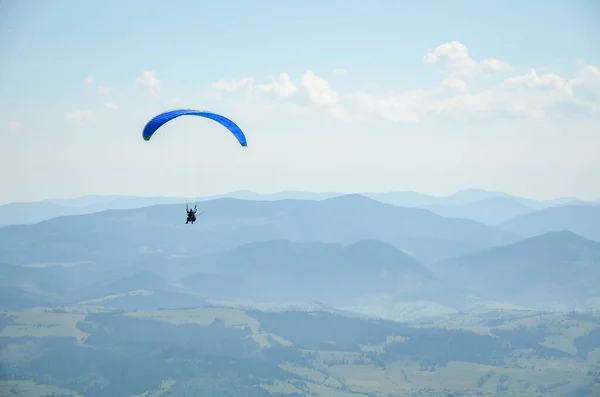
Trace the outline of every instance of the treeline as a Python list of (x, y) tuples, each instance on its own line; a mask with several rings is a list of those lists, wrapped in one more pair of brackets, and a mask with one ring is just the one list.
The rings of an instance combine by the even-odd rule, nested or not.
[(16, 324), (15, 323), (14, 318), (11, 316), (5, 313), (0, 313), (0, 332), (4, 330), (7, 326)]
[[(234, 395), (260, 396), (267, 395), (259, 385), (264, 380), (285, 380), (294, 376), (278, 366), (281, 362), (303, 358), (301, 353), (295, 349), (283, 348), (264, 350), (251, 338), (251, 333), (245, 329), (226, 327), (222, 321), (218, 320), (207, 326), (192, 324), (178, 325), (114, 314), (92, 314), (77, 326), (90, 335), (85, 345), (80, 344), (73, 338), (0, 338), (0, 345), (17, 344), (24, 346), (27, 342), (29, 350), (36, 350), (33, 359), (0, 371), (2, 379), (30, 379), (41, 384), (50, 384), (74, 391), (87, 397), (112, 397), (138, 395), (148, 390), (156, 390), (164, 379), (172, 378), (177, 382), (167, 396), (204, 395), (219, 397)], [(230, 394), (226, 384), (234, 385), (243, 394)]]
[[(411, 327), (391, 321), (357, 319), (321, 312), (286, 312), (280, 313), (249, 311), (248, 315), (258, 320), (263, 331), (281, 336), (293, 343), (294, 347), (284, 347), (274, 343), (274, 347), (265, 350), (259, 346), (248, 329), (227, 327), (220, 319), (204, 327), (198, 324), (174, 324), (113, 313), (88, 315), (77, 327), (90, 335), (85, 344), (80, 344), (73, 338), (0, 338), (0, 349), (12, 343), (14, 351), (27, 352), (27, 358), (4, 367), (0, 374), (3, 379), (31, 379), (39, 383), (56, 385), (89, 397), (112, 397), (136, 395), (159, 388), (162, 381), (171, 377), (176, 382), (165, 397), (208, 395), (219, 397), (242, 395), (256, 397), (269, 395), (259, 386), (262, 382), (271, 383), (278, 381), (299, 382), (295, 376), (281, 368), (280, 364), (288, 362), (307, 367), (317, 356), (304, 350), (332, 350), (361, 353), (352, 359), (354, 364), (371, 364), (384, 368), (395, 361), (408, 359), (419, 362), (422, 369), (431, 371), (452, 361), (460, 361), (491, 365), (504, 365), (520, 354), (550, 357), (566, 357), (568, 353), (542, 346), (543, 339), (552, 334), (547, 328), (492, 329), (491, 336), (464, 330), (451, 330), (440, 328)], [(580, 356), (600, 346), (600, 327), (575, 341)], [(383, 353), (363, 353), (363, 345), (383, 346)], [(402, 342), (386, 343), (390, 335), (404, 337)], [(11, 320), (5, 315), (3, 325)]]
[(276, 334), (291, 342), (299, 349), (316, 350), (331, 350), (351, 352), (361, 352), (361, 345), (379, 345), (385, 343), (388, 336), (409, 334), (412, 329), (404, 324), (385, 320), (369, 320), (345, 317), (325, 312), (304, 312), (300, 311), (278, 312), (265, 312), (255, 310), (246, 312), (246, 314), (258, 320), (263, 330), (267, 332)]
[(545, 337), (552, 334), (548, 329), (542, 326), (533, 329), (522, 327), (510, 330), (492, 329), (492, 335), (483, 335), (471, 331), (436, 328), (422, 328), (410, 327), (405, 324), (382, 320), (368, 320), (344, 317), (326, 312), (295, 312), (275, 313), (256, 311), (250, 311), (246, 313), (259, 321), (263, 330), (280, 335), (301, 349), (314, 350), (332, 350), (352, 352), (361, 352), (361, 345), (383, 345), (389, 336), (403, 336), (406, 341), (387, 344), (382, 355), (367, 355), (374, 364), (382, 366), (388, 363), (402, 359), (413, 359), (421, 362), (423, 367), (443, 365), (451, 361), (463, 361), (491, 365), (504, 365), (505, 361), (515, 350), (532, 349), (530, 355), (548, 357), (570, 357), (568, 353), (541, 345)]
[(574, 339), (574, 344), (577, 349), (577, 353), (579, 357), (583, 359), (587, 359), (588, 354), (594, 350), (600, 348), (600, 327), (591, 330), (587, 335), (578, 337)]

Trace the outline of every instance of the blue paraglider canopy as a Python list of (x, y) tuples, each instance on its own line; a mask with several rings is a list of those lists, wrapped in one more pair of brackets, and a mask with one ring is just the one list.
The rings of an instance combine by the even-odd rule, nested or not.
[(166, 123), (178, 117), (186, 115), (191, 115), (204, 117), (216, 121), (228, 129), (236, 138), (243, 147), (247, 146), (246, 138), (243, 132), (233, 121), (221, 115), (215, 113), (204, 111), (189, 109), (178, 109), (159, 114), (150, 120), (146, 125), (143, 131), (143, 136), (144, 140), (149, 141), (155, 132)]

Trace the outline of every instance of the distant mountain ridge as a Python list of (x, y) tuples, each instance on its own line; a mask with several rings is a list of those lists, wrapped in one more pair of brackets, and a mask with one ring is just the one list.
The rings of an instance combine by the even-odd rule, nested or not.
[(489, 225), (496, 225), (521, 215), (535, 211), (533, 208), (529, 207), (519, 200), (511, 197), (499, 196), (484, 199), (466, 204), (456, 205), (445, 205), (436, 204), (422, 207), (435, 213), (446, 217), (470, 219)]
[[(199, 272), (181, 279), (182, 284), (197, 293), (224, 299), (244, 299), (268, 301), (318, 301), (330, 305), (350, 304), (358, 297), (371, 294), (391, 294), (397, 298), (416, 299), (436, 298), (441, 301), (449, 293), (427, 268), (411, 257), (387, 244), (376, 241), (364, 240), (345, 246), (337, 243), (305, 242), (301, 243), (282, 240), (274, 240), (247, 244), (227, 251), (198, 258), (196, 266)], [(226, 290), (222, 290), (218, 282), (228, 284)], [(172, 266), (177, 266), (174, 259)]]
[[(16, 265), (0, 265), (4, 300), (0, 307), (13, 309), (37, 305), (77, 304), (81, 303), (131, 309), (167, 307), (180, 307), (203, 304), (207, 299), (276, 302), (319, 302), (330, 307), (355, 305), (367, 301), (381, 305), (393, 305), (397, 301), (434, 302), (438, 305), (465, 305), (464, 293), (460, 288), (448, 287), (415, 259), (388, 244), (370, 240), (361, 240), (349, 245), (318, 242), (293, 242), (285, 240), (272, 240), (245, 244), (230, 250), (208, 255), (188, 258), (148, 257), (143, 263), (123, 268), (106, 269), (102, 274), (92, 266), (79, 270), (75, 267), (29, 268)], [(80, 272), (87, 272), (88, 277), (81, 277)]]
[(499, 225), (501, 229), (529, 237), (554, 231), (570, 231), (592, 240), (600, 241), (600, 205), (578, 205), (567, 205), (548, 208), (516, 217)]
[[(51, 261), (56, 262), (90, 261), (105, 263), (109, 266), (122, 266), (138, 259), (141, 252), (161, 252), (179, 255), (204, 254), (233, 248), (245, 243), (265, 240), (284, 239), (300, 242), (316, 241), (350, 243), (365, 239), (378, 240), (389, 243), (426, 262), (470, 252), (482, 248), (517, 241), (519, 236), (465, 219), (449, 219), (420, 208), (405, 208), (382, 203), (359, 195), (346, 195), (319, 201), (296, 200), (252, 201), (227, 198), (201, 202), (204, 212), (195, 225), (184, 225), (185, 215), (180, 205), (161, 205), (128, 210), (109, 210), (95, 214), (60, 217), (32, 225), (8, 226), (0, 229), (0, 255), (9, 263), (25, 264)], [(30, 250), (35, 245), (43, 250)]]
[[(280, 192), (263, 194), (249, 191), (235, 191), (225, 194), (203, 197), (166, 197), (112, 196), (90, 195), (76, 198), (50, 199), (34, 202), (17, 202), (0, 205), (0, 226), (19, 224), (32, 224), (59, 216), (86, 214), (112, 209), (130, 209), (163, 204), (183, 204), (187, 202), (197, 202), (222, 198), (236, 198), (246, 200), (272, 201), (293, 199), (300, 200), (322, 200), (334, 197), (346, 195), (346, 193), (326, 192), (320, 193), (285, 190)], [(486, 222), (480, 217), (469, 217), (468, 207), (473, 204), (477, 207), (482, 207), (477, 202), (500, 198), (517, 203), (509, 205), (513, 207), (519, 204), (533, 210), (569, 203), (593, 204), (600, 205), (598, 202), (587, 202), (574, 198), (565, 198), (543, 201), (522, 198), (499, 192), (491, 192), (480, 189), (466, 189), (447, 196), (435, 196), (409, 191), (396, 191), (380, 193), (365, 192), (360, 194), (381, 202), (406, 207), (424, 207), (444, 216), (450, 210), (449, 216), (455, 217), (462, 212), (461, 216), (469, 219)], [(457, 213), (450, 207), (463, 206), (463, 210), (456, 208)], [(509, 219), (506, 214), (502, 220)], [(510, 207), (505, 212), (510, 212)], [(519, 215), (518, 211), (513, 215)]]
[(573, 309), (578, 308), (600, 308), (600, 242), (587, 239), (571, 232), (559, 231), (531, 237), (512, 244), (486, 249), (481, 252), (441, 261), (432, 266), (434, 273), (442, 279), (465, 288), (469, 288), (479, 295), (493, 299), (499, 299), (526, 306), (543, 305)]

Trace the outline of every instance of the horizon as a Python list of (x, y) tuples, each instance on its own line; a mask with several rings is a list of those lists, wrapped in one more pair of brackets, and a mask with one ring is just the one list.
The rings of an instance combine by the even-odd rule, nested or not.
[[(559, 196), (540, 199), (529, 197), (516, 195), (506, 192), (494, 191), (478, 188), (464, 188), (445, 195), (437, 195), (421, 192), (408, 190), (372, 191), (341, 192), (329, 191), (323, 191), (319, 192), (289, 189), (264, 192), (260, 192), (249, 190), (237, 190), (205, 196), (182, 196), (150, 195), (146, 196), (123, 194), (88, 194), (72, 196), (54, 197), (49, 197), (36, 200), (26, 201), (22, 201), (0, 202), (0, 206), (14, 204), (39, 203), (49, 201), (62, 201), (75, 200), (89, 198), (105, 198), (156, 199), (205, 199), (216, 200), (224, 198), (230, 198), (229, 196), (242, 193), (254, 194), (258, 196), (266, 196), (277, 195), (287, 193), (323, 195), (329, 194), (341, 196), (352, 195), (360, 195), (370, 199), (374, 199), (365, 195), (371, 194), (376, 195), (399, 193), (413, 194), (437, 198), (449, 198), (461, 193), (472, 192), (480, 192), (490, 194), (507, 195), (511, 198), (529, 200), (540, 202), (549, 202), (561, 200), (568, 200), (586, 202), (600, 202), (600, 198), (585, 199), (575, 196)], [(494, 197), (486, 197), (486, 198), (474, 200), (473, 202), (490, 199)], [(294, 200), (311, 200), (309, 199), (298, 198)], [(244, 198), (238, 198), (241, 200), (248, 200)]]

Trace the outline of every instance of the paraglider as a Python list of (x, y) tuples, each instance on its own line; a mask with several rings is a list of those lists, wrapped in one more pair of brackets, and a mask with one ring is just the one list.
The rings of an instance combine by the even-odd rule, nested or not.
[(219, 123), (229, 130), (243, 147), (247, 146), (246, 138), (240, 127), (236, 125), (233, 121), (221, 115), (214, 113), (205, 111), (189, 109), (178, 109), (165, 112), (158, 115), (151, 119), (146, 125), (143, 130), (143, 137), (145, 141), (149, 141), (155, 132), (166, 123), (178, 117), (186, 115), (191, 115), (204, 117), (210, 119)]
[(197, 206), (195, 205), (193, 210), (190, 210), (186, 203), (186, 207), (187, 217), (186, 224), (191, 223), (193, 225), (196, 220)]
[[(217, 122), (229, 130), (238, 141), (242, 147), (247, 147), (247, 142), (246, 138), (241, 128), (231, 120), (224, 116), (212, 112), (190, 109), (176, 109), (159, 114), (152, 118), (145, 126), (142, 133), (143, 138), (145, 141), (149, 141), (156, 131), (166, 123), (178, 117), (186, 115), (192, 115), (207, 118)], [(187, 219), (186, 224), (192, 223), (193, 225), (196, 220), (196, 215), (197, 211), (196, 206), (191, 211), (186, 204)]]

